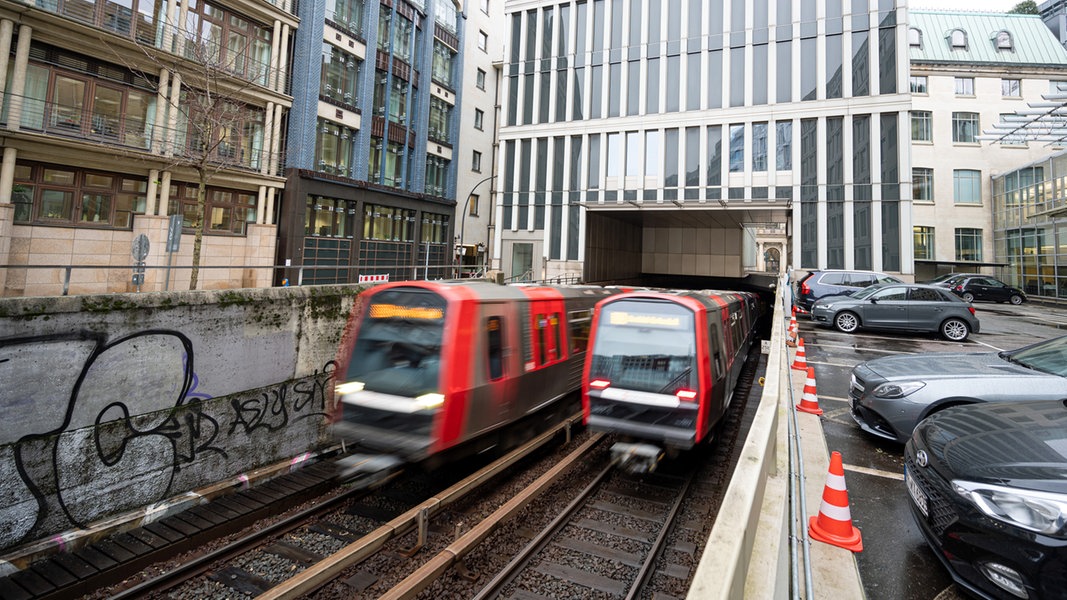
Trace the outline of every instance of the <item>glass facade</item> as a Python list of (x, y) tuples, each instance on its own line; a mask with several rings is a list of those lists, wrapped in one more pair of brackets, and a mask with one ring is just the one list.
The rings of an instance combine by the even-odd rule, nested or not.
[(998, 278), (1033, 295), (1063, 298), (1067, 297), (1067, 210), (1067, 153), (1062, 151), (1049, 158), (993, 178), (993, 212), (995, 261), (1007, 265), (997, 269)]
[[(524, 232), (540, 228), (536, 215), (538, 182), (542, 177), (550, 197), (558, 181), (561, 202), (579, 202), (577, 210), (675, 203), (684, 208), (689, 201), (742, 201), (758, 207), (790, 209), (794, 216), (794, 268), (849, 266), (898, 270), (910, 254), (909, 223), (902, 223), (900, 211), (911, 173), (901, 156), (908, 101), (886, 102), (878, 97), (907, 89), (906, 51), (897, 48), (899, 24), (895, 0), (798, 0), (593, 0), (527, 3), (508, 13), (503, 70), (501, 150), (501, 231)], [(567, 247), (572, 220), (548, 218), (546, 239), (545, 258), (580, 259)], [(557, 161), (555, 138), (536, 127), (579, 122), (593, 132), (570, 136), (559, 144), (569, 161)], [(827, 101), (861, 99), (846, 112)], [(806, 118), (781, 118), (802, 103)], [(540, 172), (543, 146), (546, 174)]]

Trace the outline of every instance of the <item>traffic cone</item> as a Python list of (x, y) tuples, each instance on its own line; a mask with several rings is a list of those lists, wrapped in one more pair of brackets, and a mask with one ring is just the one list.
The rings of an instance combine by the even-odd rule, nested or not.
[(824, 489), (819, 515), (809, 518), (809, 536), (813, 539), (844, 548), (854, 552), (862, 551), (861, 532), (852, 525), (844, 476), (841, 455), (835, 450), (831, 455), (829, 471)]
[(786, 344), (790, 347), (796, 347), (796, 340), (798, 333), (798, 326), (794, 315), (790, 318), (790, 323), (787, 329), (787, 339)]
[(807, 368), (806, 356), (803, 339), (798, 337), (796, 342), (797, 344), (797, 348), (793, 364), (791, 366), (792, 369), (806, 371), (808, 367)]
[(816, 386), (815, 371), (813, 367), (807, 367), (807, 378), (803, 390), (801, 402), (795, 406), (798, 410), (812, 414), (818, 415), (822, 415), (823, 411), (818, 405), (817, 391)]

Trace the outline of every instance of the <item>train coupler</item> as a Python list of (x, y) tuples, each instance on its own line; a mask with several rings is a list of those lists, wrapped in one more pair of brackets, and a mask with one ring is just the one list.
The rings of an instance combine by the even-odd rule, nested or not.
[(612, 461), (627, 472), (634, 473), (649, 473), (653, 471), (664, 456), (663, 448), (649, 444), (629, 443), (618, 442), (611, 447)]

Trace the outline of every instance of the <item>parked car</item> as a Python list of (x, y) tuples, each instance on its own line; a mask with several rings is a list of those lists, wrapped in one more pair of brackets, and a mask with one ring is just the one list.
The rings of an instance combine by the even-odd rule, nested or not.
[(931, 414), (952, 406), (985, 402), (1067, 399), (1067, 335), (1008, 351), (972, 353), (924, 353), (881, 357), (858, 364), (852, 369), (849, 396), (852, 417), (865, 432), (905, 444), (918, 422)]
[(822, 297), (847, 294), (877, 283), (903, 283), (899, 278), (879, 272), (856, 270), (816, 270), (808, 273), (798, 280), (795, 301), (797, 309), (805, 313), (810, 312), (811, 308), (815, 301)]
[(951, 287), (960, 281), (969, 277), (977, 277), (982, 275), (978, 273), (951, 273), (940, 275), (926, 282), (927, 284), (942, 287)]
[(914, 330), (938, 332), (947, 339), (953, 341), (964, 341), (971, 332), (979, 332), (980, 324), (971, 305), (943, 289), (931, 285), (894, 283), (873, 285), (847, 295), (825, 297), (815, 301), (811, 311), (811, 318), (816, 324), (835, 327), (842, 332), (851, 333), (860, 328), (869, 328), (899, 330)]
[(986, 276), (972, 276), (957, 282), (950, 288), (952, 292), (969, 302), (980, 300), (1000, 302), (1007, 301), (1014, 305), (1019, 305), (1027, 300), (1026, 294), (1020, 289), (1006, 284), (992, 277)]
[(1040, 600), (1067, 599), (1067, 405), (1064, 400), (972, 405), (939, 412), (919, 424), (905, 447), (905, 482), (911, 501), (912, 513), (924, 537), (959, 586), (979, 597), (1002, 599), (1022, 598)]

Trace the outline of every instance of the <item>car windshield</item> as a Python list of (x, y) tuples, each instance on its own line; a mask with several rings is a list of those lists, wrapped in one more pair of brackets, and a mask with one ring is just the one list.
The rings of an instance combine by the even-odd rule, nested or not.
[(876, 282), (879, 283), (903, 283), (903, 281), (895, 277), (887, 275), (878, 275)]
[(1038, 371), (1067, 377), (1067, 335), (1012, 351), (1001, 352), (1000, 356), (1004, 359)]

